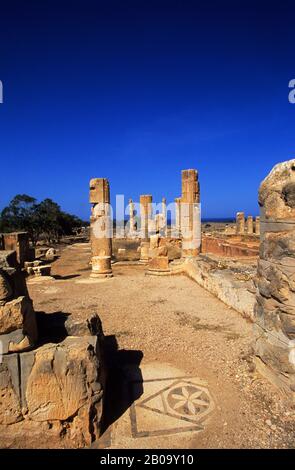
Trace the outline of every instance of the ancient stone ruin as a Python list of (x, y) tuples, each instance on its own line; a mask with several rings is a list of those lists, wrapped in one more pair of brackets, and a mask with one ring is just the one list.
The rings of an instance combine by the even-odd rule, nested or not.
[(236, 233), (240, 235), (244, 234), (245, 230), (245, 216), (244, 212), (238, 212), (236, 215)]
[(261, 241), (257, 275), (257, 304), (255, 310), (255, 316), (256, 340), (255, 345), (256, 363), (259, 370), (275, 383), (288, 392), (295, 391), (295, 288), (294, 280), (295, 272), (295, 159), (276, 165), (262, 183), (259, 190), (259, 203), (261, 210), (260, 222), (261, 230)]
[[(78, 250), (85, 255), (85, 265), (73, 275), (61, 277), (61, 289), (65, 289), (70, 278), (78, 278), (72, 285), (90, 284), (93, 289), (100, 285), (112, 292), (113, 283), (120, 287), (120, 267), (128, 265), (130, 284), (140, 282), (141, 289), (153, 289), (157, 281), (150, 276), (168, 276), (184, 274), (207, 290), (229, 307), (227, 314), (232, 315), (233, 308), (254, 325), (254, 347), (249, 361), (255, 373), (260, 372), (279, 388), (292, 395), (295, 391), (295, 306), (293, 278), (295, 274), (295, 159), (276, 166), (262, 183), (259, 191), (260, 217), (245, 216), (245, 212), (238, 212), (236, 219), (217, 227), (212, 224), (201, 224), (199, 175), (196, 169), (182, 170), (182, 195), (174, 200), (175, 220), (170, 222), (166, 197), (154, 211), (152, 195), (140, 195), (140, 225), (137, 220), (134, 201), (130, 199), (126, 212), (129, 217), (117, 233), (110, 204), (110, 185), (106, 178), (91, 178), (89, 199), (92, 204), (89, 241), (72, 245), (66, 252), (67, 259)], [(13, 447), (26, 434), (26, 447), (56, 447), (80, 448), (96, 446), (103, 430), (106, 390), (112, 395), (112, 386), (106, 387), (106, 368), (104, 338), (100, 318), (95, 314), (73, 316), (62, 312), (47, 313), (35, 311), (27, 289), (26, 280), (27, 275), (41, 276), (37, 272), (56, 260), (58, 251), (53, 247), (33, 256), (26, 233), (5, 234), (1, 237), (0, 264), (0, 344), (2, 348), (2, 362), (0, 366), (0, 440), (3, 447)], [(175, 309), (173, 314), (180, 325), (189, 326), (189, 331), (222, 334), (227, 342), (239, 338), (223, 327), (200, 322), (199, 318)], [(163, 392), (163, 397), (175, 407), (178, 394), (188, 393), (184, 382), (176, 394)], [(161, 308), (167, 301), (160, 293), (148, 305), (156, 305), (157, 322), (161, 317)], [(178, 281), (165, 287), (172, 296)], [(132, 364), (128, 363), (122, 373), (123, 383)], [(137, 281), (134, 270), (140, 271), (142, 278)], [(191, 407), (197, 417), (203, 410)], [(114, 272), (114, 279), (105, 283), (102, 279), (112, 277)], [(208, 407), (211, 400), (203, 401), (203, 406)], [(54, 288), (46, 286), (47, 292), (54, 292)], [(56, 283), (54, 275), (48, 282)], [(132, 406), (130, 417), (136, 411)], [(87, 299), (84, 294), (83, 307)], [(135, 433), (133, 420), (131, 427)]]
[(35, 345), (38, 336), (37, 330), (36, 318), (31, 299), (29, 299), (24, 278), (17, 260), (15, 251), (6, 251), (4, 250), (0, 252), (0, 340), (2, 343), (2, 352), (5, 354), (12, 352), (23, 351)]
[(201, 246), (201, 223), (200, 200), (200, 188), (198, 178), (198, 171), (191, 169), (182, 171), (182, 186), (181, 209), (181, 234), (183, 239), (182, 246), (182, 256), (184, 257), (195, 256), (199, 254)]
[(99, 317), (95, 315), (84, 321), (72, 320), (70, 316), (61, 313), (47, 314), (34, 311), (33, 304), (28, 294), (24, 274), (18, 261), (16, 252), (1, 250), (0, 255), (0, 344), (1, 348), (0, 379), (0, 437), (1, 447), (10, 447), (21, 438), (25, 436), (25, 446), (30, 447), (40, 447), (88, 447), (100, 436), (103, 407), (103, 394), (105, 383), (102, 344), (103, 346), (103, 333)]
[(92, 255), (91, 262), (92, 268), (91, 277), (97, 278), (102, 277), (112, 277), (111, 257), (112, 255), (112, 224), (110, 200), (110, 191), (108, 179), (103, 178), (93, 178), (90, 182), (90, 189), (89, 200), (92, 205), (90, 222), (91, 232), (91, 245)]

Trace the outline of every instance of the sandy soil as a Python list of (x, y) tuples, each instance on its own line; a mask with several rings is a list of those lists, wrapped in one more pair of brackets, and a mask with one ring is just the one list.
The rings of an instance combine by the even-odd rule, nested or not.
[[(185, 276), (157, 277), (146, 276), (143, 266), (113, 265), (114, 278), (94, 283), (88, 282), (90, 270), (89, 265), (90, 249), (88, 244), (75, 244), (63, 250), (59, 259), (53, 263), (52, 273), (55, 277), (54, 281), (28, 282), (29, 291), (34, 303), (35, 310), (48, 313), (63, 312), (82, 318), (95, 311), (100, 315), (106, 337), (106, 349), (111, 385), (108, 391), (108, 416), (106, 422), (106, 433), (111, 447), (241, 448), (255, 448), (294, 447), (295, 443), (294, 409), (272, 386), (254, 372), (250, 354), (252, 337), (252, 325), (235, 312)], [(182, 371), (189, 376), (196, 376), (207, 381), (209, 389), (215, 403), (215, 408), (203, 432), (167, 437), (148, 437), (138, 443), (136, 439), (130, 440), (114, 431), (125, 411), (124, 407), (120, 402), (120, 374), (128, 362), (140, 368), (150, 364), (166, 364)]]

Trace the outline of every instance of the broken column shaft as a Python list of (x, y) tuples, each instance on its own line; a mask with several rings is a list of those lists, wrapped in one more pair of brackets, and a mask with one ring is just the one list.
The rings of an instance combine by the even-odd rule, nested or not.
[(255, 233), (256, 235), (260, 235), (260, 218), (258, 215), (255, 219)]
[(161, 231), (164, 237), (167, 237), (167, 205), (166, 198), (163, 198), (162, 201), (162, 218), (163, 224), (162, 229)]
[(108, 180), (104, 178), (95, 178), (90, 180), (90, 203), (93, 203), (90, 221), (90, 234), (92, 257), (92, 270), (91, 277), (111, 277), (112, 275), (111, 259), (112, 253), (112, 224), (110, 200), (110, 190)]
[(129, 235), (130, 237), (134, 237), (136, 233), (135, 213), (134, 207), (135, 206), (131, 198), (129, 201)]
[(244, 235), (245, 231), (245, 217), (244, 212), (237, 212), (236, 217), (236, 233), (240, 235)]
[(149, 240), (149, 221), (151, 217), (152, 211), (152, 195), (141, 195), (140, 198), (140, 205), (141, 227), (141, 236), (142, 240), (147, 241)]
[(195, 169), (182, 170), (182, 182), (181, 213), (181, 233), (183, 238), (182, 247), (182, 256), (185, 257), (196, 256), (200, 253), (201, 239), (201, 224), (200, 201), (200, 188), (198, 180), (198, 173)]
[(175, 222), (176, 234), (175, 234), (177, 238), (181, 236), (181, 198), (175, 198)]
[(248, 235), (252, 235), (253, 233), (253, 218), (252, 216), (248, 216), (247, 219), (247, 233)]

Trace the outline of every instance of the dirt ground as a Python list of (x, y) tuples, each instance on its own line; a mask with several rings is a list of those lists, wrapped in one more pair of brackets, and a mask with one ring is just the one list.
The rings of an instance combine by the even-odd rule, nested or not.
[[(252, 325), (197, 284), (184, 276), (157, 277), (145, 275), (144, 266), (115, 264), (113, 268), (114, 275), (112, 279), (95, 281), (90, 280), (90, 248), (88, 244), (78, 244), (66, 247), (52, 266), (53, 280), (28, 280), (28, 287), (36, 311), (68, 313), (76, 317), (84, 318), (96, 311), (101, 318), (106, 339), (106, 357), (109, 373), (106, 408), (105, 433), (100, 443), (100, 447), (123, 448), (291, 448), (295, 446), (295, 410), (277, 390), (255, 373), (251, 359)], [(206, 387), (212, 408), (198, 429), (194, 420), (178, 417), (173, 413), (163, 412), (155, 405), (149, 409), (136, 405), (149, 389), (156, 397), (158, 384), (180, 377), (186, 381), (177, 387), (184, 394), (197, 383)], [(141, 392), (126, 397), (126, 385), (130, 377), (130, 371), (143, 379)], [(160, 390), (163, 397), (173, 382), (175, 391), (177, 384), (173, 381)], [(174, 401), (175, 412), (179, 405)], [(194, 405), (188, 406), (195, 411)]]

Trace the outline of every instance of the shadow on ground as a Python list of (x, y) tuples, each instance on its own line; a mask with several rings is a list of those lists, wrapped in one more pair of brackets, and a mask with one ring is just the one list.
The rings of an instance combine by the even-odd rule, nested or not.
[[(103, 425), (102, 432), (110, 431), (110, 426), (120, 418), (143, 393), (142, 378), (140, 367), (139, 367), (143, 357), (142, 351), (136, 350), (118, 350), (118, 345), (115, 335), (105, 336), (104, 353), (107, 371), (107, 381), (105, 395)], [(132, 396), (129, 391), (128, 383), (130, 379), (130, 374), (141, 384), (136, 390), (136, 394)]]
[(73, 274), (71, 275), (62, 276), (60, 275), (53, 275), (52, 277), (56, 280), (67, 280), (71, 279), (82, 276), (79, 274)]

